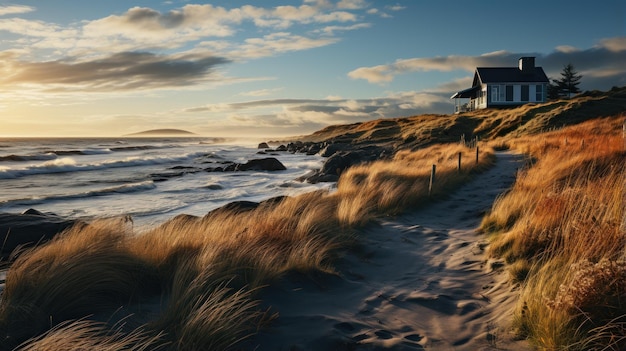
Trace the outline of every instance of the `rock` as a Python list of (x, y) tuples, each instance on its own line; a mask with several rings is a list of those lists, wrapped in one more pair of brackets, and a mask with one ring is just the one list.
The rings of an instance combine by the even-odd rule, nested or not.
[(276, 148), (276, 151), (285, 152), (283, 151), (288, 151), (287, 146), (281, 144), (281, 145)]
[(235, 201), (218, 208), (207, 213), (203, 218), (207, 218), (214, 215), (223, 213), (228, 212), (234, 214), (246, 212), (253, 210), (257, 208), (262, 205), (265, 206), (272, 207), (277, 205), (289, 197), (284, 195), (282, 196), (276, 196), (260, 202), (244, 201), (246, 200), (239, 201)]
[(234, 201), (216, 209), (208, 212), (203, 218), (205, 219), (219, 214), (228, 213), (234, 214), (246, 212), (256, 209), (259, 205), (259, 203), (250, 201)]
[(332, 154), (327, 159), (321, 169), (313, 174), (300, 178), (299, 181), (306, 181), (311, 183), (326, 182), (336, 182), (341, 174), (350, 167), (363, 163), (386, 158), (391, 154), (388, 149), (378, 146), (373, 146), (357, 147), (345, 143), (329, 144), (322, 152), (322, 155), (327, 154)]
[(209, 172), (224, 172), (247, 171), (275, 171), (286, 170), (286, 168), (280, 161), (272, 157), (267, 158), (257, 159), (250, 160), (244, 164), (235, 163), (231, 163), (224, 167), (213, 167), (205, 168), (204, 171)]
[(263, 142), (259, 144), (257, 148), (260, 149), (268, 149), (271, 147), (265, 142)]
[(56, 235), (61, 232), (77, 223), (76, 221), (62, 218), (52, 214), (47, 214), (33, 209), (29, 209), (21, 214), (0, 213), (0, 241), (1, 245), (0, 252), (1, 259), (8, 259), (15, 249), (21, 247), (29, 247), (49, 241)]
[(236, 167), (236, 171), (246, 171), (253, 170), (260, 171), (258, 170), (267, 171), (275, 171), (286, 170), (286, 168), (280, 161), (272, 157), (268, 157), (270, 158), (266, 158), (250, 160), (245, 164), (241, 164)]
[(333, 144), (328, 144), (325, 148), (321, 150), (320, 155), (323, 157), (329, 157), (336, 153), (337, 152), (341, 151), (345, 151), (354, 149), (354, 148), (351, 144), (343, 143), (331, 143)]

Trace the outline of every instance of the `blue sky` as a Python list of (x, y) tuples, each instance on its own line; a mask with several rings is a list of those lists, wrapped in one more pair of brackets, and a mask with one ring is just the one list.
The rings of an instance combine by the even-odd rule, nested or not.
[(181, 128), (203, 135), (266, 138), (306, 134), (334, 124), (430, 113), (451, 113), (453, 108), (451, 93), (470, 86), (475, 66), (516, 66), (520, 56), (536, 56), (536, 62), (551, 77), (557, 78), (563, 66), (571, 62), (582, 75), (582, 90), (603, 89), (626, 85), (626, 4), (622, 1), (537, 1), (509, 2), (486, 0), (478, 2), (401, 0), (397, 1), (336, 0), (264, 1), (107, 1), (88, 3), (77, 0), (0, 2), (0, 136), (116, 136), (148, 129)]

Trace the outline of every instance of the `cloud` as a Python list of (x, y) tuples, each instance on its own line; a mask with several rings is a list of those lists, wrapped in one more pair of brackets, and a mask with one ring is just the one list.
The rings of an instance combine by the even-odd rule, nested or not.
[(63, 37), (68, 38), (77, 36), (78, 32), (74, 29), (68, 29), (60, 26), (39, 21), (35, 21), (16, 18), (10, 18), (8, 19), (0, 19), (0, 31), (4, 31), (29, 37), (42, 38), (56, 38)]
[(337, 7), (341, 9), (361, 9), (367, 7), (367, 3), (363, 0), (341, 0), (337, 3)]
[(35, 11), (35, 8), (30, 6), (18, 5), (12, 5), (10, 6), (0, 6), (0, 16), (2, 16), (14, 14), (18, 14), (27, 13)]
[(283, 90), (283, 88), (276, 88), (272, 89), (263, 89), (251, 91), (243, 92), (238, 95), (245, 96), (258, 97), (270, 95), (279, 91)]
[[(548, 76), (557, 76), (565, 64), (571, 63), (583, 76), (581, 83), (581, 89), (606, 89), (624, 82), (626, 74), (626, 66), (622, 63), (626, 62), (626, 37), (615, 37), (601, 40), (598, 45), (587, 49), (579, 49), (567, 46), (559, 46), (552, 52), (547, 54), (535, 53), (514, 53), (506, 51), (499, 51), (487, 53), (477, 56), (449, 56), (426, 58), (415, 58), (398, 60), (390, 64), (367, 67), (360, 67), (348, 73), (348, 77), (355, 79), (362, 79), (375, 84), (382, 84), (392, 82), (396, 76), (410, 73), (434, 71), (448, 72), (458, 70), (473, 73), (476, 67), (506, 67), (517, 66), (517, 60), (523, 56), (535, 56), (537, 65), (543, 67)], [(594, 79), (585, 80), (584, 76)], [(596, 78), (602, 76), (602, 81)]]
[(398, 4), (390, 6), (386, 6), (386, 8), (392, 11), (401, 11), (407, 8)]
[[(278, 128), (287, 121), (292, 125), (322, 125), (359, 122), (376, 118), (389, 118), (416, 115), (426, 113), (448, 113), (452, 111), (452, 105), (447, 94), (416, 92), (406, 92), (392, 93), (385, 97), (366, 99), (347, 99), (332, 97), (325, 99), (279, 99), (257, 100), (227, 104), (211, 104), (203, 106), (188, 108), (177, 113), (197, 114), (210, 113), (223, 113), (237, 116), (237, 121), (251, 120), (258, 116), (263, 116), (264, 125), (272, 125)], [(258, 111), (266, 111), (262, 113)]]
[(11, 73), (0, 78), (0, 86), (11, 87), (29, 86), (36, 85), (46, 86), (48, 90), (66, 91), (81, 90), (90, 91), (147, 90), (161, 88), (170, 88), (193, 85), (201, 82), (210, 80), (212, 70), (215, 66), (228, 63), (228, 60), (220, 57), (196, 57), (180, 55), (160, 55), (144, 52), (122, 52), (105, 57), (88, 60), (67, 59), (43, 62), (27, 62), (15, 60), (15, 55), (5, 54), (0, 69)]
[(267, 35), (260, 38), (249, 38), (229, 52), (228, 55), (238, 59), (245, 59), (265, 57), (281, 53), (293, 51), (300, 51), (325, 46), (336, 43), (339, 39), (330, 37), (322, 38), (312, 38), (285, 32), (280, 32)]
[[(63, 92), (96, 92), (120, 90), (144, 90), (190, 86), (219, 80), (233, 82), (233, 79), (221, 77), (212, 68), (229, 62), (242, 61), (331, 45), (341, 41), (335, 35), (339, 32), (369, 27), (368, 23), (358, 23), (358, 16), (353, 11), (365, 6), (364, 2), (356, 0), (333, 3), (326, 0), (306, 1), (300, 6), (261, 7), (250, 5), (228, 8), (206, 4), (187, 4), (172, 11), (159, 11), (146, 7), (133, 7), (122, 13), (88, 21), (77, 22), (64, 26), (42, 21), (17, 18), (0, 18), (0, 32), (9, 32), (18, 35), (20, 39), (4, 41), (13, 48), (0, 54), (9, 58), (0, 63), (0, 69), (7, 73), (0, 77), (0, 86), (7, 88), (27, 88), (34, 91)], [(0, 15), (35, 11), (30, 7), (0, 7)], [(296, 24), (308, 26), (306, 32), (295, 34), (283, 30)], [(258, 26), (257, 30), (251, 29), (244, 22)], [(269, 32), (262, 36), (258, 32)]]
[(372, 27), (370, 23), (359, 23), (349, 26), (328, 26), (321, 29), (316, 30), (313, 32), (319, 33), (323, 33), (327, 35), (333, 36), (337, 31), (349, 31)]

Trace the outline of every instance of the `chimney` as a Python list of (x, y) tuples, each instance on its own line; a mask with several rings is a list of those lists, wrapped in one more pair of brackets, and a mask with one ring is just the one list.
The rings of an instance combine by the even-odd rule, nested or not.
[(535, 65), (535, 57), (521, 57), (519, 60), (519, 70), (523, 72), (524, 73), (531, 73), (534, 71)]

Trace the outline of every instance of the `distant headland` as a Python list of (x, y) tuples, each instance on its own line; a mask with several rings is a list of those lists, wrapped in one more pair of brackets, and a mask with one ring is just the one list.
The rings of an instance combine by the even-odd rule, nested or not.
[(185, 130), (177, 129), (151, 129), (153, 130), (148, 130), (130, 134), (126, 134), (125, 136), (197, 136), (197, 134)]

